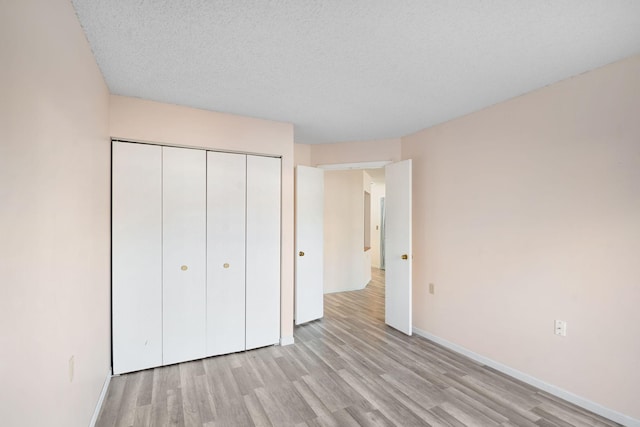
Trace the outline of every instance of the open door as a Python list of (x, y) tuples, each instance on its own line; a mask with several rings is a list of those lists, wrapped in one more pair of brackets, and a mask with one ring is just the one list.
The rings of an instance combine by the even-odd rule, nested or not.
[(386, 215), (385, 232), (385, 266), (386, 270), (385, 279), (385, 323), (390, 326), (408, 335), (412, 335), (412, 228), (411, 202), (412, 188), (412, 164), (410, 159), (385, 166), (386, 195), (385, 200)]
[(323, 317), (323, 281), (324, 197), (324, 173), (322, 169), (304, 166), (296, 166), (296, 189), (295, 213), (296, 229), (295, 303), (295, 324), (299, 325)]

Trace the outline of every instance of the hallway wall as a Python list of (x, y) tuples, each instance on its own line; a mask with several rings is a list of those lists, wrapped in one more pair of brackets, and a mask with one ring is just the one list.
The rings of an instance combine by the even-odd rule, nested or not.
[(370, 263), (365, 268), (364, 235), (364, 186), (363, 182), (364, 172), (360, 170), (347, 170), (345, 171), (325, 171), (324, 228), (324, 292), (329, 293), (361, 289), (368, 283), (370, 274)]
[(385, 196), (385, 184), (376, 184), (371, 186), (371, 198), (372, 204), (371, 211), (372, 215), (371, 222), (371, 261), (372, 267), (380, 268), (381, 264), (381, 256), (380, 252), (381, 248), (381, 232), (382, 228), (380, 199)]

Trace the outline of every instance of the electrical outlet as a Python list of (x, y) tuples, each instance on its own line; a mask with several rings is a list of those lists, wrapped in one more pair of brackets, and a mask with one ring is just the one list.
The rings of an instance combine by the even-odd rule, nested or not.
[(433, 283), (429, 283), (429, 292), (430, 294), (434, 294), (435, 292), (435, 285)]
[(555, 320), (555, 334), (561, 336), (566, 336), (567, 334), (567, 325), (566, 321), (560, 320)]
[(68, 364), (68, 368), (69, 378), (70, 382), (73, 382), (74, 376), (74, 356), (72, 355), (69, 360)]

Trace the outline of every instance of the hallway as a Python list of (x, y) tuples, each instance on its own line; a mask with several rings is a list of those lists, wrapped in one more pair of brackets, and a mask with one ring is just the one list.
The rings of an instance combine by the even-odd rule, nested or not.
[(373, 269), (372, 282), (363, 290), (325, 295), (325, 318), (296, 328), (294, 345), (271, 347), (138, 372), (113, 378), (97, 426), (163, 425), (190, 426), (405, 426), (529, 426), (533, 427), (572, 426), (612, 426), (616, 424), (456, 354), (420, 337), (408, 337), (384, 325), (384, 271)]

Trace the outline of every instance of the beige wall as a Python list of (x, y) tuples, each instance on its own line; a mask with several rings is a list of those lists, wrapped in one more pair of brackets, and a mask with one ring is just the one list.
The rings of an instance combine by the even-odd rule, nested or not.
[(299, 144), (295, 143), (294, 146), (294, 165), (298, 165), (311, 166), (311, 145), (305, 144)]
[(347, 171), (325, 171), (324, 216), (324, 293), (362, 289), (368, 281), (364, 267), (364, 215), (363, 205), (364, 201), (363, 170), (349, 170)]
[(401, 139), (392, 139), (357, 142), (347, 142), (327, 144), (315, 144), (310, 146), (310, 158), (312, 166), (331, 164), (362, 162), (382, 161), (386, 160), (395, 161), (401, 160)]
[[(0, 288), (0, 424), (8, 426), (88, 426), (110, 366), (110, 254), (110, 147), (108, 135), (108, 92), (70, 2), (66, 0), (3, 1), (0, 16), (0, 130)], [(74, 380), (69, 379), (69, 360), (73, 355), (75, 362)]]
[(282, 281), (281, 310), (281, 333), (284, 338), (293, 337), (293, 255), (294, 251), (293, 186), (294, 151), (293, 128), (291, 124), (270, 121), (208, 111), (120, 96), (111, 96), (110, 109), (110, 131), (112, 137), (128, 140), (143, 141), (212, 149), (282, 156), (282, 241), (281, 264)]
[[(413, 158), (414, 326), (606, 407), (640, 419), (640, 309), (640, 55), (404, 138), (402, 158)], [(568, 321), (568, 335), (560, 338), (553, 333), (554, 318)], [(435, 283), (435, 296), (428, 293), (429, 282)]]
[[(362, 208), (363, 216), (363, 240), (364, 242), (363, 247), (369, 248), (365, 251), (363, 251), (362, 262), (362, 279), (363, 287), (367, 285), (371, 280), (372, 253), (371, 232), (371, 221), (372, 217), (371, 215), (372, 201), (371, 197), (372, 187), (372, 180), (370, 175), (363, 169), (362, 174), (363, 187), (361, 191), (368, 193), (368, 199), (363, 196), (363, 210)], [(367, 235), (366, 240), (364, 235), (366, 231)]]
[(380, 268), (381, 261), (380, 257), (381, 217), (381, 205), (380, 200), (385, 194), (385, 184), (375, 184), (371, 186), (371, 204), (372, 202), (371, 211), (371, 265), (376, 268)]

